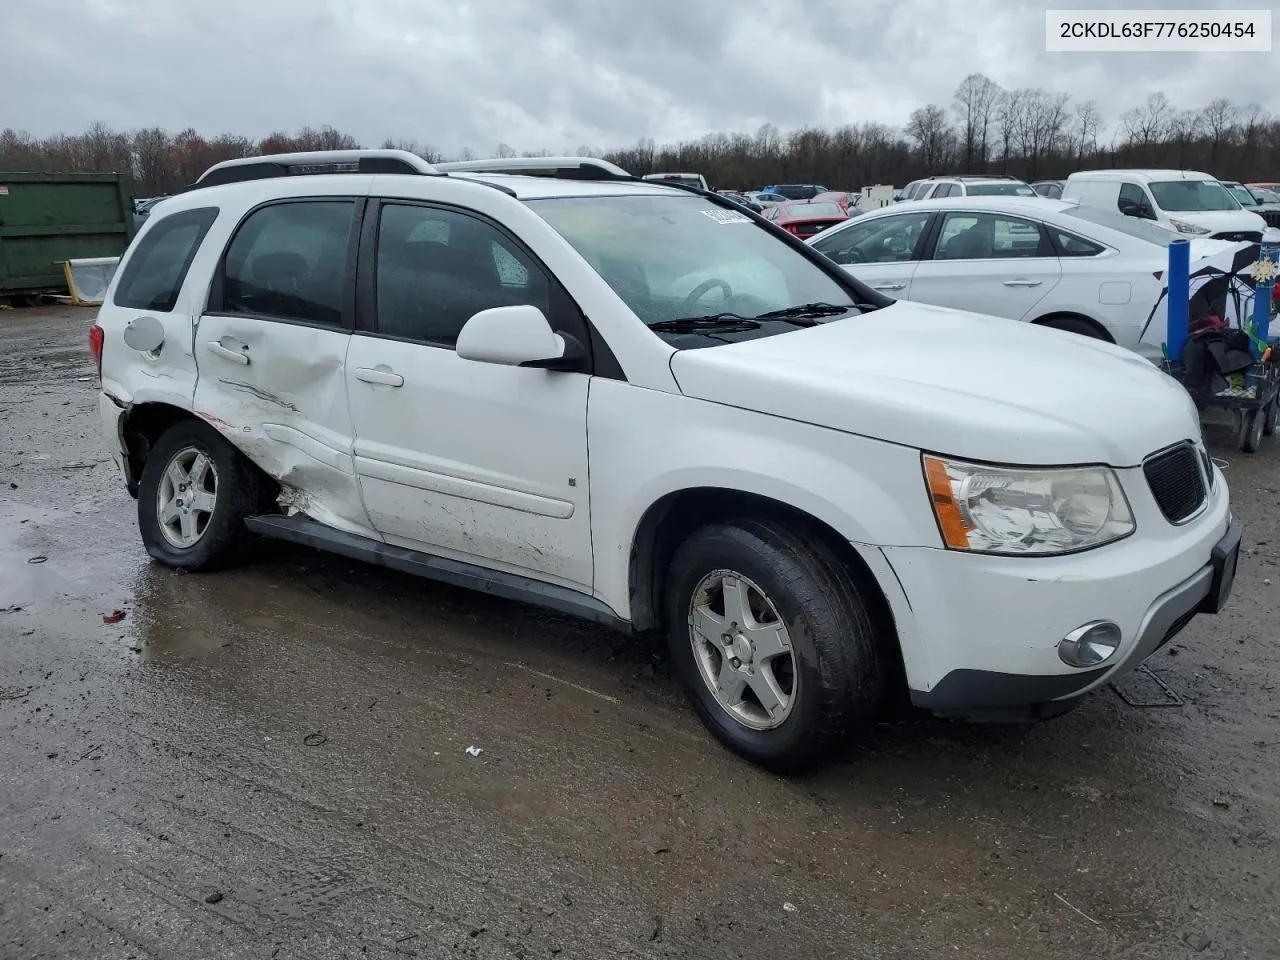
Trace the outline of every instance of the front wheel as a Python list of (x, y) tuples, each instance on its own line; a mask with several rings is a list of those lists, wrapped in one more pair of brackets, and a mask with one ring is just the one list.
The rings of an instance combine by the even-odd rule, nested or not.
[(176, 423), (164, 432), (151, 450), (141, 473), (138, 495), (139, 530), (146, 549), (153, 558), (169, 566), (192, 571), (219, 569), (243, 559), (253, 539), (243, 522), (259, 507), (261, 485), (255, 469), (234, 447), (208, 425), (193, 419)]
[(782, 524), (750, 520), (706, 526), (692, 534), (677, 550), (669, 573), (666, 599), (669, 642), (674, 666), (703, 722), (729, 749), (762, 766), (781, 773), (801, 773), (834, 758), (855, 734), (869, 726), (882, 706), (887, 684), (885, 660), (874, 623), (847, 568), (831, 552)]

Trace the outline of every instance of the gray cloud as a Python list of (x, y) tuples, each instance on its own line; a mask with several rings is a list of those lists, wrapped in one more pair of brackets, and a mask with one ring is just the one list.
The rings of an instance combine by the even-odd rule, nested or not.
[[(465, 146), (484, 154), (501, 142), (523, 149), (624, 146), (646, 136), (662, 142), (714, 132), (751, 131), (767, 121), (782, 129), (872, 121), (900, 126), (913, 108), (931, 102), (948, 105), (957, 83), (970, 72), (983, 72), (1005, 87), (1039, 86), (1098, 102), (1109, 121), (1159, 89), (1178, 107), (1199, 107), (1217, 95), (1274, 109), (1277, 54), (1049, 54), (1044, 51), (1044, 4), (1010, 0), (681, 0), (646, 0), (622, 4), (586, 0), (234, 0), (7, 0), (4, 13), (5, 55), (0, 61), (0, 88), (8, 92), (0, 123), (37, 135), (80, 131), (96, 120), (124, 130), (146, 126), (263, 136), (273, 131), (330, 124), (370, 144), (388, 137), (413, 139), (452, 153)], [(1233, 8), (1234, 0), (1128, 1), (1131, 7)], [(1056, 0), (1054, 8), (1092, 8), (1097, 0)]]

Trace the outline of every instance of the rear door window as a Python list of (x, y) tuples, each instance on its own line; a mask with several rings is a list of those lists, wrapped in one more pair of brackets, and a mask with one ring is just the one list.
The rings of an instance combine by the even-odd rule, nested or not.
[(207, 207), (175, 213), (154, 222), (139, 242), (125, 267), (112, 301), (116, 307), (155, 312), (169, 312), (173, 310), (191, 264), (205, 236), (217, 217), (218, 208)]
[(250, 316), (329, 327), (344, 327), (344, 296), (355, 218), (355, 201), (324, 199), (272, 203), (251, 213), (237, 230), (225, 254), (222, 272), (221, 304), (210, 303), (212, 312)]

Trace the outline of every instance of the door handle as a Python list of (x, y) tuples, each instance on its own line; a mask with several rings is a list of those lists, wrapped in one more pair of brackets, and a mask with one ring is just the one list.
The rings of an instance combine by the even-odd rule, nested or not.
[(1002, 284), (1008, 287), (1035, 287), (1041, 285), (1042, 281), (1026, 279), (1005, 280)]
[(874, 286), (874, 289), (879, 290), (899, 290), (905, 288), (905, 283), (882, 283)]
[(217, 341), (208, 341), (206, 346), (209, 351), (223, 358), (242, 365), (249, 365), (250, 359), (247, 353), (229, 348)]
[(403, 386), (404, 378), (400, 375), (388, 370), (372, 368), (356, 368), (355, 377), (363, 382), (398, 387)]

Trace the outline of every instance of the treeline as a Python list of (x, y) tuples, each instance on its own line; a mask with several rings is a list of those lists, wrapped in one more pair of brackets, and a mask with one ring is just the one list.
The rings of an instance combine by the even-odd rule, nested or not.
[[(1070, 95), (1037, 88), (1006, 90), (982, 74), (972, 74), (959, 85), (949, 105), (932, 104), (913, 110), (900, 129), (877, 123), (850, 124), (833, 130), (807, 128), (787, 133), (767, 124), (752, 134), (713, 133), (691, 142), (663, 145), (645, 139), (625, 149), (571, 148), (562, 153), (605, 157), (637, 175), (663, 170), (702, 172), (716, 188), (754, 188), (770, 182), (810, 182), (848, 189), (881, 182), (900, 186), (914, 178), (943, 172), (1004, 173), (1028, 179), (1063, 178), (1073, 170), (1091, 167), (1162, 167), (1205, 170), (1227, 179), (1280, 180), (1280, 121), (1255, 104), (1239, 105), (1220, 98), (1198, 107), (1177, 108), (1160, 92), (1113, 118), (1104, 117), (1095, 101), (1074, 102)], [(48, 172), (126, 172), (133, 177), (138, 196), (168, 194), (184, 188), (216, 161), (287, 151), (358, 148), (358, 140), (330, 127), (275, 134), (258, 141), (228, 133), (209, 139), (190, 128), (175, 135), (156, 127), (121, 133), (97, 123), (84, 133), (38, 139), (6, 128), (0, 135), (0, 170)], [(437, 149), (414, 141), (388, 140), (376, 146), (405, 148), (433, 162), (446, 159)], [(548, 156), (552, 151), (519, 152), (500, 143), (488, 156)], [(467, 149), (451, 159), (471, 159), (478, 155)]]

